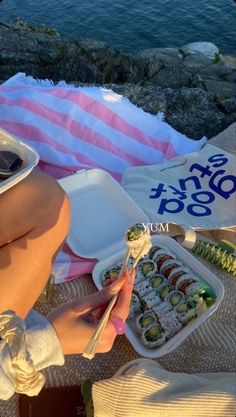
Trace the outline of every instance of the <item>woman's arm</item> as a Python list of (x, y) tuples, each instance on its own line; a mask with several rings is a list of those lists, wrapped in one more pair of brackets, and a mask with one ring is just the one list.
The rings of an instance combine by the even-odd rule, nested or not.
[[(25, 340), (27, 351), (36, 371), (40, 370), (51, 365), (63, 365), (64, 361), (64, 354), (78, 354), (83, 352), (95, 330), (101, 316), (102, 312), (113, 296), (119, 292), (117, 301), (111, 312), (111, 318), (116, 320), (109, 320), (101, 336), (97, 349), (98, 352), (103, 353), (111, 349), (117, 333), (114, 323), (124, 322), (128, 316), (131, 297), (135, 273), (126, 270), (121, 277), (102, 290), (92, 295), (71, 301), (59, 307), (51, 312), (48, 316), (48, 320), (35, 311), (31, 311), (27, 316), (25, 320), (26, 327)], [(7, 344), (4, 340), (0, 340), (0, 399), (7, 400), (17, 391), (14, 376), (14, 371), (12, 367), (12, 359)], [(38, 391), (43, 387), (40, 384)]]
[[(27, 350), (34, 365), (35, 370), (40, 370), (52, 365), (64, 365), (64, 357), (59, 340), (53, 327), (49, 321), (40, 314), (33, 310), (32, 309), (25, 319), (26, 326), (25, 339)], [(12, 367), (12, 358), (7, 344), (4, 340), (0, 340), (0, 399), (7, 400), (14, 394), (16, 388), (15, 386), (14, 371)], [(39, 390), (42, 388), (39, 385)]]

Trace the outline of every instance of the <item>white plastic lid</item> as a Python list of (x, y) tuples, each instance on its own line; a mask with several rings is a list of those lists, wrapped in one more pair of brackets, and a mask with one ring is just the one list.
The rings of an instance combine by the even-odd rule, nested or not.
[(71, 226), (67, 241), (68, 245), (75, 254), (87, 258), (104, 259), (119, 250), (125, 247), (124, 236), (125, 230), (133, 224), (140, 222), (145, 224), (149, 222), (148, 218), (144, 213), (112, 177), (105, 171), (98, 169), (81, 170), (74, 175), (59, 180), (60, 184), (68, 194), (71, 201), (72, 212), (71, 213)]

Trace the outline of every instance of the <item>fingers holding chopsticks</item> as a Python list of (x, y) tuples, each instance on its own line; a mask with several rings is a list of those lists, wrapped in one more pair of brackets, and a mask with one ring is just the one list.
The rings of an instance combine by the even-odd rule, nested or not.
[(117, 334), (121, 334), (125, 333), (125, 322), (129, 314), (131, 298), (135, 276), (135, 271), (126, 269), (123, 274), (125, 281), (119, 292), (116, 303), (111, 312), (110, 317), (106, 326), (101, 335), (99, 342), (100, 348), (105, 349), (107, 339), (108, 335), (110, 339), (110, 348), (111, 348), (115, 338)]
[(123, 275), (117, 279), (118, 280), (113, 281), (100, 291), (93, 294), (76, 300), (70, 303), (73, 310), (76, 314), (84, 315), (101, 307), (102, 306), (107, 305), (114, 295), (115, 295), (120, 291), (126, 280), (126, 276)]
[[(56, 332), (64, 354), (74, 354), (83, 352), (97, 327), (98, 322), (91, 320), (95, 312), (99, 309), (106, 307), (114, 295), (118, 294), (117, 301), (111, 312), (112, 318), (124, 322), (128, 315), (134, 276), (129, 274), (126, 269), (122, 276), (102, 290), (90, 295), (67, 303), (50, 312), (48, 317)], [(120, 332), (116, 330), (110, 319), (102, 332), (97, 348), (97, 353), (103, 353), (109, 351), (112, 347), (115, 337)]]

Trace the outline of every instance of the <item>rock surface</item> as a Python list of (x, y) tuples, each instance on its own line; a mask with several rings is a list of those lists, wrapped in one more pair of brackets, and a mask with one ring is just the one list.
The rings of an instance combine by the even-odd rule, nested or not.
[(104, 42), (88, 39), (82, 39), (67, 41), (62, 39), (56, 30), (44, 26), (36, 27), (19, 21), (15, 23), (0, 22), (0, 83), (20, 71), (37, 78), (50, 79), (54, 81), (64, 80), (75, 85), (93, 84), (106, 86), (127, 97), (138, 106), (151, 113), (163, 112), (167, 121), (177, 130), (195, 139), (199, 139), (203, 136), (212, 137), (221, 131), (236, 120), (236, 56), (223, 56), (217, 46), (208, 42), (195, 42), (179, 48), (163, 48), (147, 49), (135, 54), (127, 54), (115, 49), (111, 46)]

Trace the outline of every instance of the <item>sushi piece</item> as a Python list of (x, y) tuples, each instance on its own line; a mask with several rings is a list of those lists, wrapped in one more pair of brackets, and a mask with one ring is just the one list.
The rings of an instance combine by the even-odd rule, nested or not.
[(152, 290), (152, 288), (151, 284), (149, 280), (143, 280), (143, 281), (137, 284), (135, 283), (134, 287), (136, 292), (138, 292), (138, 293), (141, 297)]
[(136, 325), (137, 329), (140, 333), (146, 328), (155, 323), (157, 323), (157, 318), (155, 314), (151, 310), (147, 310), (146, 312), (139, 315), (136, 320)]
[(154, 258), (153, 256), (153, 260), (156, 264), (158, 272), (160, 268), (163, 263), (168, 260), (176, 259), (175, 255), (173, 255), (170, 251), (166, 250), (158, 250), (155, 254)]
[(187, 297), (198, 297), (195, 299), (198, 299), (200, 297), (201, 287), (199, 282), (194, 282), (188, 286), (187, 287), (185, 291), (185, 293)]
[(176, 290), (178, 290), (184, 293), (186, 293), (187, 289), (190, 285), (199, 281), (198, 279), (195, 275), (191, 274), (184, 274), (178, 279), (175, 286)]
[(129, 316), (129, 318), (133, 318), (132, 317), (136, 312), (140, 312), (141, 310), (141, 305), (140, 300), (137, 294), (132, 293), (131, 300)]
[(154, 291), (152, 291), (146, 294), (142, 297), (143, 301), (145, 302), (148, 309), (149, 309), (156, 305), (160, 304), (162, 300), (161, 299), (158, 294)]
[(145, 281), (145, 278), (140, 269), (138, 268), (136, 268), (135, 271), (136, 275), (135, 276), (135, 284), (137, 284), (143, 281), (144, 279)]
[(163, 302), (162, 302), (158, 305), (153, 306), (153, 308), (152, 309), (157, 316), (159, 318), (160, 318), (172, 310), (172, 304), (171, 306), (170, 302), (165, 301)]
[(178, 319), (177, 315), (175, 311), (172, 311), (168, 313), (160, 318), (160, 322), (161, 326), (163, 329), (165, 334), (168, 339), (180, 331), (180, 330), (183, 326), (181, 322)]
[(164, 299), (165, 299), (165, 298), (169, 293), (173, 291), (174, 287), (169, 283), (165, 284), (164, 284), (159, 288), (158, 292), (161, 298)]
[(193, 300), (189, 300), (191, 301), (186, 301), (179, 304), (174, 308), (178, 318), (180, 322), (185, 323), (186, 323), (192, 319), (194, 316), (195, 318), (197, 314), (197, 310), (198, 306), (197, 301)]
[(150, 259), (153, 259), (154, 258), (157, 251), (159, 250), (163, 250), (164, 254), (166, 252), (166, 248), (162, 246), (152, 246), (152, 247), (149, 252), (148, 255)]
[(163, 345), (166, 340), (166, 336), (163, 331), (163, 330), (159, 324), (157, 323), (150, 325), (149, 327), (142, 332), (141, 339), (143, 344), (148, 347), (151, 348), (157, 347)]
[(159, 269), (160, 274), (164, 275), (166, 279), (167, 278), (168, 278), (170, 273), (173, 269), (178, 267), (181, 266), (181, 262), (177, 261), (173, 259), (169, 260), (168, 260), (163, 263), (162, 264)]
[(165, 297), (165, 301), (170, 302), (170, 304), (174, 307), (180, 303), (180, 302), (185, 300), (185, 297), (183, 293), (179, 291), (175, 290), (173, 291), (172, 291)]
[(134, 258), (136, 258), (142, 248), (143, 248), (142, 255), (142, 257), (146, 255), (149, 251), (152, 246), (151, 241), (150, 232), (149, 228), (140, 223), (138, 223), (126, 230), (125, 235), (126, 242), (128, 247), (130, 251), (130, 255)]
[(104, 271), (102, 275), (102, 281), (105, 282), (111, 279), (117, 279), (119, 276), (121, 269), (121, 265), (117, 265)]
[(170, 272), (168, 277), (168, 281), (173, 285), (175, 286), (178, 279), (183, 275), (187, 273), (188, 273), (189, 275), (190, 271), (187, 267), (183, 266), (178, 266), (180, 267), (173, 268)]
[(149, 278), (149, 279), (152, 289), (157, 290), (162, 284), (167, 283), (169, 282), (164, 278), (164, 276), (160, 274), (155, 274), (153, 275)]
[(145, 277), (149, 276), (149, 275), (154, 273), (156, 271), (156, 267), (155, 263), (151, 260), (145, 260), (140, 264), (139, 269), (143, 275)]

